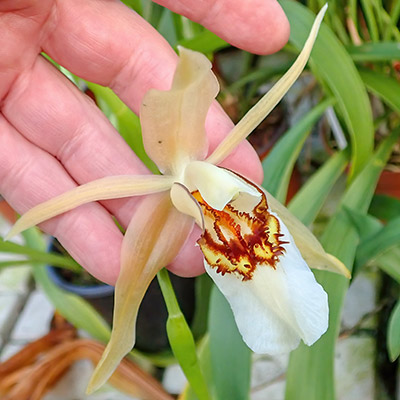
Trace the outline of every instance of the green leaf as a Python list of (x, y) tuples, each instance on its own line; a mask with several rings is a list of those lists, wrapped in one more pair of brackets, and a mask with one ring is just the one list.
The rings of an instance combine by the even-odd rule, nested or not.
[(160, 21), (161, 21), (163, 14), (166, 10), (164, 7), (151, 1), (146, 1), (144, 5), (143, 6), (143, 11), (142, 16), (156, 29), (158, 29)]
[[(370, 103), (363, 83), (349, 54), (330, 29), (323, 22), (310, 59), (313, 71), (315, 71), (317, 78), (321, 79), (323, 83), (327, 85), (337, 100), (337, 106), (345, 121), (351, 140), (351, 175), (357, 175), (371, 156), (373, 148), (374, 130)], [(299, 50), (306, 38), (315, 15), (301, 4), (290, 0), (281, 0), (281, 4), (290, 22), (291, 28), (290, 42)]]
[(211, 362), (213, 379), (218, 400), (244, 400), (249, 399), (251, 363), (251, 351), (244, 343), (238, 330), (229, 304), (215, 285), (212, 290), (209, 317), (209, 328), (210, 342)]
[[(110, 338), (110, 328), (104, 320), (91, 305), (80, 297), (62, 290), (51, 281), (43, 265), (37, 265), (33, 270), (34, 279), (40, 286), (54, 306), (66, 319), (79, 329), (83, 329), (93, 337), (105, 343)], [(23, 233), (26, 244), (33, 249), (39, 251), (45, 251), (46, 244), (39, 232), (37, 228), (31, 228)]]
[(376, 265), (383, 271), (400, 284), (400, 262), (399, 264), (400, 256), (400, 247), (394, 247), (382, 253), (379, 258), (375, 261)]
[(5, 268), (13, 267), (17, 267), (31, 265), (31, 261), (29, 260), (7, 260), (5, 261), (0, 261), (0, 269)]
[(365, 43), (357, 46), (353, 45), (351, 46), (347, 46), (346, 48), (352, 58), (356, 62), (368, 62), (391, 61), (400, 60), (400, 48), (397, 42), (377, 42), (375, 43)]
[(393, 362), (399, 357), (400, 353), (400, 301), (398, 301), (390, 316), (389, 320), (387, 336), (387, 344), (389, 356), (392, 362)]
[(373, 93), (382, 98), (382, 100), (388, 104), (392, 109), (400, 113), (400, 83), (395, 79), (381, 73), (376, 72), (367, 70), (360, 70), (360, 75), (368, 89)]
[(400, 199), (386, 195), (382, 195), (374, 195), (373, 199), (370, 206), (369, 213), (374, 216), (380, 219), (385, 220), (389, 220), (396, 217), (396, 216), (400, 215)]
[[(360, 238), (362, 241), (374, 236), (383, 228), (383, 224), (376, 218), (368, 214), (364, 214), (356, 210), (345, 209), (348, 215), (356, 228)], [(396, 246), (383, 251), (375, 261), (375, 263), (379, 268), (390, 276), (395, 280), (400, 283), (400, 246)], [(356, 257), (357, 259), (357, 252)]]
[(174, 27), (175, 35), (177, 41), (181, 40), (185, 37), (185, 33), (183, 21), (184, 16), (183, 18), (181, 15), (174, 13), (172, 13), (172, 18)]
[(22, 255), (29, 257), (24, 262), (25, 264), (29, 262), (39, 263), (50, 264), (54, 266), (67, 268), (73, 271), (81, 271), (80, 265), (74, 260), (70, 257), (44, 251), (39, 250), (26, 246), (17, 244), (9, 241), (5, 242), (1, 237), (0, 240), (0, 251), (4, 253), (10, 253)]
[(179, 41), (179, 45), (184, 47), (190, 49), (201, 52), (205, 54), (212, 53), (216, 51), (231, 46), (227, 42), (220, 38), (215, 34), (207, 30), (203, 31), (192, 38)]
[(382, 229), (383, 225), (378, 219), (370, 215), (364, 213), (357, 210), (344, 207), (344, 209), (356, 228), (359, 236), (362, 241), (374, 235)]
[(276, 144), (263, 162), (264, 178), (263, 186), (281, 202), (285, 201), (287, 190), (294, 165), (302, 148), (305, 141), (309, 134), (312, 127), (320, 118), (326, 109), (334, 103), (333, 99), (329, 99), (324, 101), (307, 113), (301, 120), (288, 130)]
[(275, 76), (283, 75), (286, 71), (290, 68), (294, 61), (294, 59), (291, 59), (290, 62), (279, 63), (279, 65), (269, 65), (265, 67), (261, 67), (257, 68), (253, 71), (246, 73), (239, 79), (235, 81), (229, 86), (228, 90), (231, 92), (238, 92), (245, 86), (254, 82), (256, 82), (257, 89), (261, 83), (264, 83)]
[(291, 201), (288, 208), (295, 215), (303, 221), (307, 225), (311, 224), (317, 215), (334, 185), (343, 172), (348, 162), (349, 155), (347, 151), (342, 151), (332, 156), (301, 188)]
[(361, 0), (362, 8), (363, 8), (368, 27), (368, 32), (371, 37), (372, 41), (375, 42), (379, 40), (379, 35), (377, 23), (375, 18), (375, 14), (373, 8), (373, 4), (372, 6), (371, 0)]
[(400, 246), (400, 216), (390, 221), (378, 231), (361, 242), (357, 249), (356, 258), (355, 269), (358, 269), (371, 260), (378, 258), (382, 253), (396, 246)]
[(191, 326), (193, 335), (196, 339), (201, 337), (205, 335), (207, 331), (208, 324), (209, 302), (210, 302), (211, 290), (213, 286), (213, 283), (211, 279), (206, 273), (202, 275), (197, 277), (195, 283), (195, 311), (192, 322)]
[(398, 36), (399, 31), (397, 27), (396, 26), (398, 22), (400, 14), (400, 2), (396, 1), (392, 1), (392, 6), (390, 10), (390, 16), (389, 14), (390, 21), (391, 22), (387, 24), (386, 31), (384, 37), (385, 40), (389, 39), (392, 35), (392, 33), (394, 37), (398, 39), (399, 35)]
[[(286, 400), (335, 400), (334, 373), (334, 363), (335, 345), (339, 331), (341, 310), (349, 281), (342, 276), (322, 271), (316, 271), (315, 276), (328, 294), (330, 311), (329, 320), (329, 330), (313, 346), (308, 347), (303, 344), (297, 349), (291, 353), (289, 367), (287, 373)], [(366, 213), (374, 191), (379, 176), (385, 164), (391, 153), (392, 148), (400, 135), (400, 128), (382, 143), (360, 174), (356, 177), (343, 196), (340, 207), (328, 224), (322, 237), (321, 242), (327, 252), (339, 258), (351, 272), (355, 256), (356, 250), (359, 239), (356, 229), (343, 208), (346, 207)]]
[(122, 0), (122, 2), (140, 15), (144, 14), (143, 13), (143, 9), (141, 0)]
[(178, 41), (177, 34), (180, 34), (179, 29), (179, 25), (175, 24), (177, 20), (180, 20), (180, 16), (173, 13), (168, 9), (164, 9), (161, 19), (157, 28), (157, 31), (167, 40), (171, 47), (175, 47)]

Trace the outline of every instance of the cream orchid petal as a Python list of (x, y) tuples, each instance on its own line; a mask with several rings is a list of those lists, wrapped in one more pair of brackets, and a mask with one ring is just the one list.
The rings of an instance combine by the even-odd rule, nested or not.
[(182, 213), (193, 217), (199, 227), (203, 230), (204, 228), (204, 218), (202, 213), (201, 208), (197, 201), (191, 194), (187, 188), (183, 185), (179, 183), (175, 183), (172, 187), (170, 192), (171, 200), (176, 209)]
[(285, 251), (274, 268), (269, 265), (259, 265), (250, 280), (243, 280), (235, 274), (219, 274), (216, 269), (205, 263), (206, 270), (230, 304), (239, 330), (246, 344), (256, 353), (275, 355), (289, 352), (297, 347), (301, 339), (308, 345), (312, 345), (328, 329), (328, 306), (327, 295), (323, 289), (316, 281), (313, 274), (302, 258), (286, 228), (281, 223), (282, 240), (291, 243), (283, 246)]
[(186, 166), (184, 176), (184, 184), (191, 191), (198, 190), (205, 201), (213, 208), (220, 211), (225, 207), (228, 202), (238, 197), (239, 193), (245, 193), (254, 198), (254, 205), (258, 203), (261, 197), (259, 191), (245, 181), (229, 171), (206, 162), (198, 161), (194, 161)]
[(234, 149), (237, 145), (249, 135), (266, 117), (287, 92), (302, 72), (308, 60), (320, 26), (328, 5), (326, 4), (319, 12), (312, 27), (307, 40), (300, 54), (292, 66), (278, 82), (273, 87), (267, 94), (262, 97), (256, 105), (252, 108), (247, 113), (233, 129), (230, 133), (219, 145), (214, 151), (205, 161), (215, 164), (220, 164)]
[(137, 207), (135, 217), (129, 225), (124, 238), (121, 253), (121, 269), (115, 289), (115, 302), (113, 326), (111, 338), (101, 359), (94, 372), (87, 389), (88, 393), (93, 392), (107, 381), (121, 360), (132, 348), (135, 342), (135, 326), (138, 309), (147, 288), (151, 281), (159, 270), (171, 262), (177, 254), (192, 230), (193, 222), (192, 218), (179, 212), (173, 207), (168, 193), (150, 196)]
[(28, 211), (17, 221), (5, 238), (6, 240), (29, 228), (53, 217), (61, 214), (81, 205), (91, 202), (96, 201), (142, 195), (169, 190), (174, 180), (171, 176), (145, 175), (124, 175), (122, 176), (109, 176), (84, 184), (42, 203), (39, 204)]
[(218, 83), (214, 75), (211, 71), (211, 64), (207, 58), (200, 53), (185, 49), (180, 47), (180, 56), (171, 89), (167, 91), (162, 91), (151, 89), (144, 97), (140, 112), (140, 117), (144, 144), (146, 152), (159, 168), (161, 172), (179, 175), (184, 164), (191, 160), (205, 158), (208, 148), (205, 130), (205, 121), (208, 110), (219, 89)]
[(267, 192), (268, 203), (272, 211), (276, 212), (290, 231), (299, 250), (310, 268), (324, 270), (340, 274), (347, 278), (351, 278), (351, 274), (344, 264), (338, 259), (332, 255), (325, 252), (321, 244), (308, 228), (299, 220), (284, 206), (269, 193)]

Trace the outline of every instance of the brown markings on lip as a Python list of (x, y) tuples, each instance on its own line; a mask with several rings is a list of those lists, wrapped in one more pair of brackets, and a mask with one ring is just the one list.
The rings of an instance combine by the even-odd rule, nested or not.
[(269, 212), (266, 196), (259, 188), (252, 184), (261, 194), (261, 200), (250, 213), (235, 209), (229, 202), (222, 211), (215, 210), (205, 202), (198, 191), (192, 193), (200, 205), (205, 217), (205, 230), (198, 242), (208, 264), (223, 275), (227, 273), (234, 273), (240, 276), (243, 281), (251, 280), (255, 271), (258, 266), (269, 266), (275, 270), (280, 257), (285, 251), (282, 245), (289, 242), (281, 241), (280, 225), (279, 220)]

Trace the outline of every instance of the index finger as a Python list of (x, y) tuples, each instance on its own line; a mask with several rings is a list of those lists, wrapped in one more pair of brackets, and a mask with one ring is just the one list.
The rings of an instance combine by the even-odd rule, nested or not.
[[(83, 2), (76, 0), (65, 2), (56, 2), (57, 11), (52, 13), (47, 24), (50, 33), (45, 39), (43, 45), (45, 51), (58, 62), (81, 77), (112, 88), (134, 111), (138, 111), (143, 95), (151, 88), (168, 91), (177, 61), (177, 56), (164, 38), (148, 23), (121, 3), (116, 1), (90, 0)], [(180, 0), (158, 0), (163, 4), (177, 12), (182, 13), (213, 30), (229, 41), (251, 51), (262, 53), (268, 53), (278, 50), (287, 41), (289, 32), (288, 23), (283, 11), (275, 0), (249, 0), (245, 2), (238, 0)]]
[(250, 1), (220, 0), (204, 1), (182, 0), (153, 0), (179, 14), (183, 15), (192, 20), (199, 23), (218, 35), (220, 37), (235, 46), (254, 53), (261, 54), (271, 54), (281, 49), (286, 43), (289, 37), (290, 26), (287, 18), (278, 2), (274, 0), (254, 0)]

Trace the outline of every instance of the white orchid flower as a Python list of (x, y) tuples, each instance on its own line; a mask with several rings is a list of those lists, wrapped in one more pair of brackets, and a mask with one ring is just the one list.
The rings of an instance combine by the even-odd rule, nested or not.
[(148, 285), (160, 269), (172, 261), (191, 232), (194, 221), (204, 230), (198, 242), (203, 253), (205, 269), (230, 303), (239, 329), (247, 345), (255, 352), (273, 354), (287, 352), (295, 348), (301, 339), (308, 345), (313, 344), (328, 328), (328, 309), (327, 296), (308, 267), (328, 270), (348, 275), (348, 271), (340, 261), (325, 252), (313, 234), (282, 205), (265, 191), (246, 179), (230, 171), (217, 166), (268, 114), (280, 100), (301, 73), (308, 59), (326, 8), (326, 5), (318, 15), (303, 49), (292, 67), (260, 101), (241, 120), (210, 156), (206, 158), (208, 148), (205, 131), (205, 120), (209, 107), (220, 89), (207, 58), (199, 53), (181, 48), (179, 61), (170, 91), (150, 90), (144, 98), (140, 114), (145, 150), (164, 175), (144, 176), (111, 176), (90, 182), (38, 205), (22, 216), (9, 233), (8, 238), (43, 221), (89, 202), (155, 193), (139, 205), (135, 217), (126, 230), (122, 246), (120, 274), (115, 289), (116, 296), (113, 328), (111, 338), (89, 384), (89, 392), (98, 388), (109, 378), (121, 360), (134, 346), (137, 311)]

